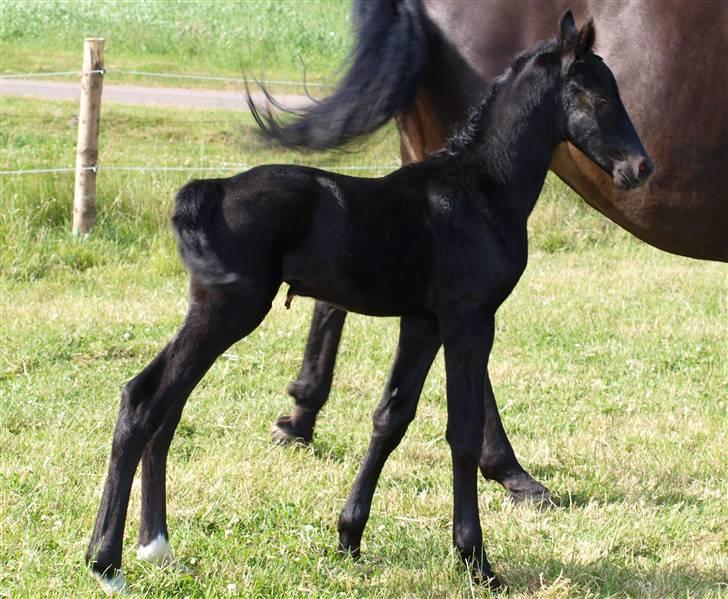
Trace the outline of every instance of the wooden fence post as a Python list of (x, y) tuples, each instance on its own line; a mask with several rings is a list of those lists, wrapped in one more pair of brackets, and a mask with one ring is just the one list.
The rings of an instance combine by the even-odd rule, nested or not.
[(81, 90), (76, 158), (72, 231), (75, 236), (87, 233), (94, 224), (96, 216), (96, 170), (98, 158), (98, 149), (100, 110), (103, 81), (103, 60), (104, 38), (86, 38), (84, 44), (83, 66), (81, 81)]

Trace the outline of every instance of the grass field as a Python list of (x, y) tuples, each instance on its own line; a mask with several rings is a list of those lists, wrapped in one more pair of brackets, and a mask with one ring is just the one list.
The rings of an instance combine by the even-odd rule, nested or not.
[(80, 70), (84, 37), (102, 37), (106, 38), (105, 59), (108, 82), (142, 81), (146, 85), (153, 84), (223, 86), (222, 82), (141, 78), (117, 72), (119, 69), (225, 77), (255, 76), (259, 79), (279, 79), (300, 82), (303, 78), (301, 59), (305, 63), (308, 82), (333, 82), (346, 57), (350, 42), (350, 0), (307, 0), (303, 1), (253, 0), (238, 2), (223, 0), (192, 2), (183, 0), (147, 1), (111, 0), (77, 1), (39, 0), (3, 0), (0, 24), (1, 73), (67, 71)]
[[(726, 593), (728, 498), (726, 266), (667, 255), (639, 243), (586, 207), (551, 178), (530, 221), (532, 258), (520, 285), (499, 313), (491, 373), (504, 421), (522, 462), (555, 493), (556, 506), (546, 512), (510, 506), (494, 483), (481, 483), (481, 513), (490, 560), (515, 597), (718, 597)], [(445, 436), (444, 377), (441, 356), (427, 380), (416, 422), (384, 471), (364, 540), (362, 560), (357, 564), (335, 555), (336, 519), (368, 441), (371, 415), (386, 377), (395, 344), (396, 320), (353, 316), (348, 323), (330, 405), (325, 411), (312, 449), (283, 449), (269, 444), (268, 425), (291, 404), (284, 391), (299, 366), (312, 302), (297, 298), (288, 312), (280, 295), (264, 324), (217, 363), (190, 400), (170, 453), (169, 516), (172, 544), (192, 574), (158, 570), (133, 559), (139, 506), (139, 488), (133, 490), (125, 547), (125, 570), (134, 592), (144, 596), (397, 597), (486, 596), (472, 585), (450, 550), (451, 473)], [(173, 193), (191, 174), (100, 172), (98, 226), (84, 242), (69, 238), (72, 175), (0, 177), (0, 270), (3, 350), (0, 371), (0, 597), (92, 596), (96, 587), (82, 563), (103, 480), (121, 384), (139, 371), (174, 332), (186, 309), (186, 283), (167, 224)], [(127, 108), (104, 106), (101, 147), (102, 165), (169, 164), (211, 165), (295, 161), (323, 165), (376, 165), (396, 163), (397, 142), (392, 129), (382, 133), (360, 152), (301, 156), (259, 145), (246, 115)], [(1, 110), (0, 169), (73, 164), (75, 104), (4, 99)]]

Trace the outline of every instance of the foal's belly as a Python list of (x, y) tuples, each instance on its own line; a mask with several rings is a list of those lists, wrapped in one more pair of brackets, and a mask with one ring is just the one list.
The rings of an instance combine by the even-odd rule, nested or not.
[(282, 281), (289, 285), (289, 294), (314, 298), (346, 311), (375, 316), (426, 316), (430, 314), (426, 307), (429, 276), (426, 265), (403, 269), (393, 265), (394, 260), (388, 265), (364, 260), (359, 262), (339, 256), (334, 258), (307, 254), (307, 255), (289, 255), (284, 260)]
[(366, 315), (384, 317), (411, 316), (428, 317), (432, 314), (424, 305), (424, 298), (406, 298), (399, 294), (385, 294), (375, 289), (366, 289), (348, 280), (325, 281), (315, 277), (300, 277), (290, 274), (284, 277), (284, 283), (289, 285), (289, 295), (294, 296), (310, 297), (324, 302), (342, 310)]

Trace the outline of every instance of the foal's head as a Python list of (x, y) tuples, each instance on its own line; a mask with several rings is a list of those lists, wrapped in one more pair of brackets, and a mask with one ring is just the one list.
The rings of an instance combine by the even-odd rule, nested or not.
[(592, 50), (595, 38), (595, 29), (591, 19), (578, 31), (573, 16), (569, 9), (562, 18), (560, 25), (561, 67), (563, 82), (560, 100), (562, 113), (561, 126), (561, 136), (576, 146), (613, 178), (616, 185), (624, 190), (634, 188), (644, 183), (654, 170), (653, 164), (646, 152), (622, 103), (614, 76), (605, 63)]

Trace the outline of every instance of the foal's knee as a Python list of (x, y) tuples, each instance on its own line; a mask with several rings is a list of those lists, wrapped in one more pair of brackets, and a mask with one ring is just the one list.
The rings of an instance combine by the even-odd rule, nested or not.
[(375, 411), (372, 417), (374, 434), (379, 437), (388, 438), (401, 438), (414, 418), (415, 414), (415, 409), (408, 397), (396, 398), (401, 401), (394, 403), (393, 401), (397, 394), (397, 389), (387, 391), (390, 396), (390, 401), (384, 405), (380, 404)]

